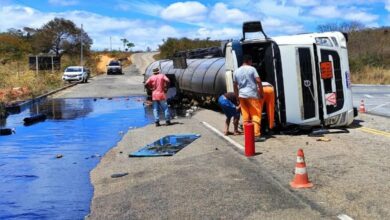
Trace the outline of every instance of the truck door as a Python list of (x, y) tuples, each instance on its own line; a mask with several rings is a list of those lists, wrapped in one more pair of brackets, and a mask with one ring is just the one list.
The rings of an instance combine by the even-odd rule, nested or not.
[(313, 50), (309, 47), (298, 47), (297, 50), (298, 59), (297, 64), (299, 65), (299, 69), (300, 85), (298, 85), (300, 89), (301, 95), (301, 118), (305, 121), (311, 121), (319, 119), (318, 109), (318, 91), (314, 88), (317, 88), (317, 84), (315, 74), (315, 70), (313, 67), (314, 61), (314, 57), (312, 54)]
[(344, 104), (344, 92), (342, 74), (340, 56), (337, 47), (334, 47), (332, 41), (327, 37), (318, 37), (314, 46), (316, 50), (317, 57), (316, 58), (318, 67), (319, 83), (318, 93), (320, 94), (322, 100), (320, 105), (321, 111), (323, 118), (321, 119), (326, 119), (337, 114), (337, 112), (343, 108)]
[(230, 42), (226, 44), (225, 51), (225, 67), (226, 75), (225, 73), (226, 85), (226, 91), (229, 92), (234, 92), (233, 83), (233, 73), (236, 68), (237, 70), (237, 62), (236, 51), (237, 49), (241, 49), (241, 45), (239, 43), (237, 46), (237, 42)]
[(268, 74), (267, 75), (266, 81), (270, 83), (274, 86), (275, 92), (275, 101), (276, 99), (275, 107), (276, 123), (284, 127), (286, 123), (286, 107), (285, 100), (284, 83), (282, 67), (280, 52), (280, 50), (278, 46), (275, 42), (271, 42), (269, 47), (266, 49), (265, 58), (265, 62), (266, 70)]

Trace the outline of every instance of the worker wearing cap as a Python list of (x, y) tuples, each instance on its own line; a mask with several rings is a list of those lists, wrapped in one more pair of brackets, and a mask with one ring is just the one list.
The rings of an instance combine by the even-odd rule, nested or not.
[(159, 119), (160, 108), (163, 110), (166, 122), (167, 125), (171, 125), (169, 109), (166, 100), (166, 94), (165, 94), (168, 87), (170, 81), (169, 81), (168, 77), (165, 76), (165, 74), (160, 74), (160, 72), (158, 68), (154, 68), (156, 69), (153, 69), (153, 75), (145, 82), (145, 86), (152, 90), (153, 112), (154, 117), (155, 119), (155, 123), (157, 127), (160, 126), (160, 117)]
[(263, 103), (262, 102), (263, 108), (265, 103), (266, 107), (266, 111), (268, 119), (269, 129), (273, 129), (274, 127), (274, 121), (275, 103), (275, 97), (274, 88), (270, 83), (266, 82), (262, 82), (264, 97), (262, 101)]

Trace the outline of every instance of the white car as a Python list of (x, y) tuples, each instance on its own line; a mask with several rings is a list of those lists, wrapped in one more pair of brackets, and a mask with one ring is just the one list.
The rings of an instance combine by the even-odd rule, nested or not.
[(65, 69), (62, 79), (69, 82), (72, 81), (77, 81), (85, 83), (87, 82), (90, 74), (90, 70), (88, 68), (81, 66), (70, 66)]

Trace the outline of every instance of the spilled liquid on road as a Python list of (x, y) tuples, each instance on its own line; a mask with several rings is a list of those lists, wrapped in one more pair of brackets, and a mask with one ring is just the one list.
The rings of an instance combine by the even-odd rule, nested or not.
[[(9, 136), (0, 136), (0, 219), (83, 219), (89, 212), (90, 203), (93, 193), (93, 188), (90, 182), (89, 173), (97, 164), (102, 156), (119, 141), (124, 133), (131, 129), (143, 126), (153, 121), (151, 109), (143, 107), (143, 98), (139, 97), (103, 99), (54, 99), (35, 104), (18, 114), (9, 116), (0, 126), (16, 129), (16, 133)], [(42, 113), (47, 115), (47, 120), (28, 126), (23, 126), (23, 118)]]

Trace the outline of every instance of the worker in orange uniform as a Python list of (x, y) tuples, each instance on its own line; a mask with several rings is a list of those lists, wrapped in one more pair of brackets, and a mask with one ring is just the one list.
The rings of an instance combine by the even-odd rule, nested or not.
[(263, 94), (264, 96), (262, 101), (264, 102), (262, 104), (264, 108), (264, 103), (266, 106), (266, 111), (268, 119), (269, 129), (273, 129), (274, 127), (274, 122), (275, 102), (275, 95), (274, 88), (270, 83), (266, 82), (262, 82), (263, 90)]
[(260, 77), (257, 71), (252, 65), (252, 57), (249, 55), (244, 55), (243, 60), (243, 65), (234, 71), (233, 77), (234, 87), (234, 92), (238, 100), (241, 107), (241, 111), (243, 118), (243, 123), (253, 122), (254, 126), (254, 130), (255, 140), (257, 142), (265, 141), (265, 137), (261, 137), (261, 120), (262, 108), (263, 90)]

